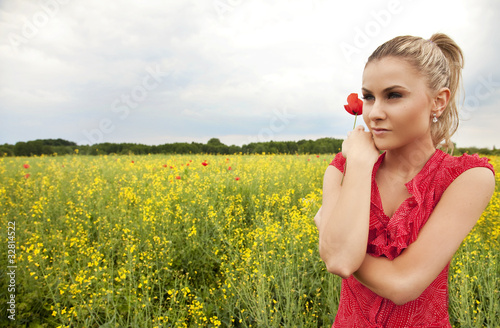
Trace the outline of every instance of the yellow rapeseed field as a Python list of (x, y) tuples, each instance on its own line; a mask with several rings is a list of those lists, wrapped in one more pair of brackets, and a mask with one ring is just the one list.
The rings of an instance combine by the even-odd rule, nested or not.
[[(338, 304), (340, 279), (326, 272), (317, 252), (317, 231), (312, 218), (320, 206), (323, 174), (332, 155), (240, 155), (220, 156), (204, 155), (80, 156), (75, 151), (75, 156), (15, 157), (0, 158), (0, 215), (2, 227), (2, 272), (13, 273), (0, 283), (2, 300), (14, 299), (10, 304), (2, 301), (0, 324), (35, 327), (331, 327)], [(497, 190), (489, 206), (452, 261), (450, 273), (450, 313), (455, 327), (500, 327), (499, 277), (500, 223), (499, 176), (497, 172)], [(496, 170), (500, 172), (500, 157), (490, 157)]]

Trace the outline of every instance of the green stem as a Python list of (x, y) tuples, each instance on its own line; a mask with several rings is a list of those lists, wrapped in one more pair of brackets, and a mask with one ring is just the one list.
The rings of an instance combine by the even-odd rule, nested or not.
[(356, 113), (355, 118), (354, 125), (353, 126), (353, 130), (354, 130), (356, 126), (356, 122), (357, 118), (358, 115)]

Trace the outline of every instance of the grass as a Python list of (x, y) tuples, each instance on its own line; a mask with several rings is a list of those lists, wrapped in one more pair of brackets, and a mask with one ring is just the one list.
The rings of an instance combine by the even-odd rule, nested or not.
[[(15, 221), (16, 264), (16, 324), (28, 327), (331, 327), (338, 304), (340, 279), (327, 273), (317, 251), (317, 234), (313, 218), (320, 205), (323, 172), (333, 156), (321, 155), (250, 155), (212, 156), (208, 155), (76, 156), (0, 159), (0, 217), (2, 226)], [(500, 249), (499, 178), (497, 174), (497, 190), (489, 206), (454, 258), (450, 268), (450, 316), (454, 327), (499, 327), (500, 323), (498, 282), (500, 275), (498, 255)], [(0, 286), (1, 299), (9, 297), (7, 279), (1, 279)], [(7, 304), (2, 302), (0, 323), (10, 324), (6, 314)], [(8, 250), (8, 238), (5, 232), (0, 248)], [(496, 170), (500, 170), (500, 157), (491, 157)], [(0, 259), (2, 269), (8, 266), (6, 255)]]

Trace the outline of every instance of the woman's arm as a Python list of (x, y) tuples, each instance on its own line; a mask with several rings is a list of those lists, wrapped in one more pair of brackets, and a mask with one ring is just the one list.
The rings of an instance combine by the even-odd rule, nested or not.
[(359, 268), (364, 259), (368, 239), (371, 189), (371, 177), (374, 164), (378, 157), (378, 152), (374, 146), (369, 132), (364, 132), (360, 126), (351, 133), (343, 145), (342, 151), (348, 162), (346, 172), (341, 187), (342, 173), (336, 168), (330, 165), (325, 172), (323, 184), (323, 201), (322, 206), (315, 218), (315, 221), (319, 231), (319, 250), (321, 258), (325, 263), (328, 271), (344, 278), (348, 277)]
[(421, 294), (435, 279), (451, 259), (479, 218), (487, 205), (495, 189), (495, 180), (488, 168), (472, 168), (461, 174), (445, 191), (427, 222), (421, 230), (416, 241), (409, 246), (402, 254), (392, 261), (385, 258), (377, 258), (367, 255), (359, 269), (353, 274), (356, 279), (375, 293), (400, 305), (418, 298)]

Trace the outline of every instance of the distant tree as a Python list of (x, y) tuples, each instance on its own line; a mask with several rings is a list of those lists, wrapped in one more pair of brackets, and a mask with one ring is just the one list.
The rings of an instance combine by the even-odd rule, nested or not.
[(38, 139), (34, 141), (38, 141), (42, 143), (42, 145), (53, 146), (76, 146), (78, 145), (74, 142), (69, 141), (59, 138), (57, 139)]
[[(10, 145), (6, 144), (0, 147), (0, 156), (6, 156), (3, 154), (18, 156), (29, 156), (45, 154), (74, 154), (74, 149), (78, 148), (79, 154), (86, 155), (121, 154), (197, 154), (201, 153), (218, 154), (235, 154), (240, 152), (245, 154), (264, 153), (282, 154), (307, 153), (311, 154), (330, 153), (336, 153), (341, 150), (343, 139), (323, 138), (315, 140), (283, 141), (275, 141), (251, 143), (240, 146), (233, 145), (229, 146), (224, 144), (217, 138), (212, 138), (205, 144), (192, 142), (190, 143), (168, 143), (154, 146), (134, 143), (103, 143), (91, 145), (78, 145), (73, 142), (62, 139), (41, 139), (25, 142), (19, 142), (14, 145)], [(500, 153), (498, 149), (489, 150), (491, 149), (470, 147), (471, 148), (457, 148), (454, 153), (477, 152), (487, 155)]]
[(15, 155), (14, 150), (14, 146), (7, 144), (3, 144), (5, 145), (0, 146), (0, 157), (10, 156), (14, 156)]
[(236, 154), (240, 152), (241, 152), (241, 147), (234, 145), (230, 145), (232, 146), (229, 146), (228, 150), (228, 154)]
[(207, 145), (215, 146), (219, 146), (224, 144), (217, 138), (211, 138), (207, 143)]
[(15, 144), (14, 148), (14, 152), (16, 156), (26, 156), (41, 155), (42, 153), (42, 149), (43, 143), (39, 140), (35, 141), (21, 142), (19, 142)]

